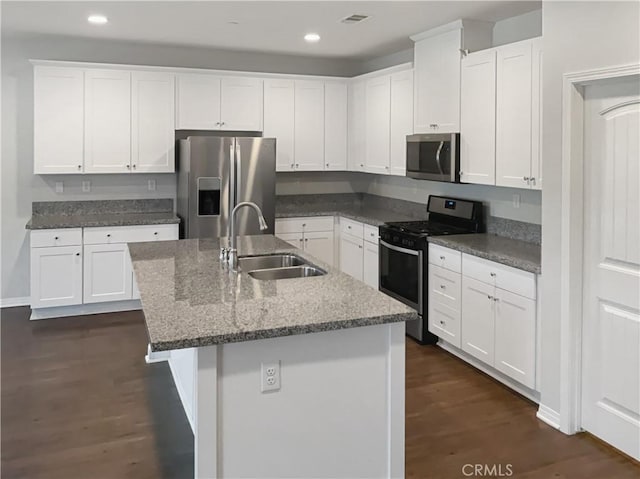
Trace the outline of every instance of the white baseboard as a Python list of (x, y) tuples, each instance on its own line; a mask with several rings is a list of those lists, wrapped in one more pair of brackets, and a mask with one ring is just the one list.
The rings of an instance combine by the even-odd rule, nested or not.
[(140, 300), (128, 300), (126, 301), (118, 301), (101, 303), (83, 304), (79, 305), (32, 309), (30, 320), (36, 320), (83, 315), (139, 310), (142, 309)]
[(6, 308), (24, 306), (30, 306), (30, 297), (15, 297), (13, 298), (4, 298), (0, 299), (0, 308)]
[(477, 359), (443, 340), (439, 340), (437, 345), (448, 352), (456, 356), (515, 391), (519, 394), (539, 405), (540, 400), (540, 396), (539, 392), (531, 389), (519, 383), (504, 375), (490, 366), (478, 360)]
[(560, 414), (556, 411), (540, 403), (536, 417), (540, 420), (552, 427), (556, 429), (560, 430)]

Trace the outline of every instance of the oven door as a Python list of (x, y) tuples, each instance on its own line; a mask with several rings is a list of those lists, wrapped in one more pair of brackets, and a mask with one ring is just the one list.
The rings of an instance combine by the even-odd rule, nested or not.
[(381, 291), (415, 309), (421, 316), (423, 312), (423, 251), (403, 248), (380, 240), (379, 259), (379, 285)]
[(419, 179), (448, 182), (459, 182), (459, 134), (432, 134), (428, 135), (407, 135), (407, 147), (406, 176)]

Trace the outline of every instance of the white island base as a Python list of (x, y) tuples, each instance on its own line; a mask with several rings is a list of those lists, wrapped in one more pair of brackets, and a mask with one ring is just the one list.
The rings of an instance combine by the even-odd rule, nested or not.
[[(196, 479), (242, 478), (404, 478), (405, 322), (386, 324), (171, 351), (169, 361), (172, 374), (194, 433)], [(278, 363), (280, 367), (281, 387), (278, 391), (262, 392), (261, 364)]]

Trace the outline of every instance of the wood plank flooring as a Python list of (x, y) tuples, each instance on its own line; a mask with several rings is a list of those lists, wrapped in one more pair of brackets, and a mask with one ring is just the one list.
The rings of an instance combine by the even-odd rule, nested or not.
[[(193, 438), (166, 364), (145, 365), (146, 334), (141, 313), (133, 312), (29, 322), (29, 308), (3, 309), (0, 324), (1, 346), (1, 478), (6, 479), (147, 479), (185, 479), (193, 476)], [(406, 441), (406, 478), (465, 478), (462, 467), (466, 464), (502, 465), (502, 473), (510, 463), (515, 478), (622, 479), (640, 477), (640, 466), (587, 435), (566, 436), (536, 420), (534, 405), (461, 361), (436, 347), (424, 347), (407, 340)]]

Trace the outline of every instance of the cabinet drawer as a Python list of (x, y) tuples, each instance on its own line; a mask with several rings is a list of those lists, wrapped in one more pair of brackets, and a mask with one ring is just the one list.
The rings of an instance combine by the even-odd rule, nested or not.
[(436, 301), (445, 305), (457, 311), (460, 311), (461, 297), (461, 274), (459, 274), (432, 264), (429, 267), (429, 302)]
[(322, 217), (310, 217), (288, 218), (277, 219), (275, 223), (275, 233), (291, 233), (314, 232), (322, 232), (333, 231), (334, 227), (333, 226), (334, 220), (332, 216), (326, 216)]
[(352, 236), (359, 239), (364, 239), (364, 224), (345, 218), (341, 217), (340, 222), (341, 232)]
[(365, 225), (367, 224), (363, 225), (364, 235), (364, 240), (368, 242), (377, 244), (378, 243), (379, 235), (379, 228), (371, 225)]
[(82, 244), (82, 228), (68, 228), (70, 229), (42, 230), (32, 230), (30, 235), (31, 241), (31, 247), (42, 247), (65, 246), (74, 246)]
[(457, 251), (448, 248), (433, 244), (429, 244), (429, 263), (434, 264), (443, 268), (459, 273), (461, 272), (461, 253)]
[(459, 348), (461, 344), (460, 337), (460, 312), (452, 309), (442, 303), (435, 301), (430, 301), (429, 305), (428, 328), (431, 333)]
[(155, 241), (178, 240), (178, 234), (177, 225), (172, 224), (168, 225), (149, 225), (131, 226), (105, 227), (85, 228), (84, 235), (84, 244), (109, 244), (139, 242)]
[(532, 299), (536, 299), (535, 274), (528, 272), (471, 255), (464, 254), (462, 261), (464, 275), (497, 287), (520, 295)]

